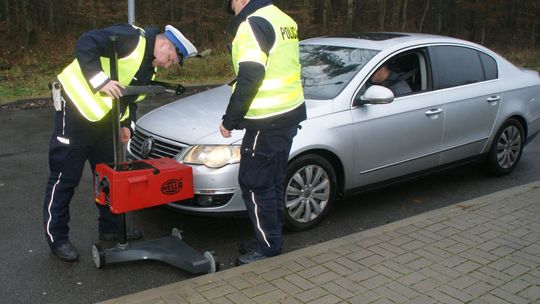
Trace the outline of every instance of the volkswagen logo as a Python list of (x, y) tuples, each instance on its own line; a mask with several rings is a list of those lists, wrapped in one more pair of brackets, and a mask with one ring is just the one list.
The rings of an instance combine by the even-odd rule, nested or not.
[(150, 154), (152, 150), (154, 143), (154, 139), (153, 137), (149, 137), (145, 139), (141, 147), (141, 155), (143, 158), (147, 158)]

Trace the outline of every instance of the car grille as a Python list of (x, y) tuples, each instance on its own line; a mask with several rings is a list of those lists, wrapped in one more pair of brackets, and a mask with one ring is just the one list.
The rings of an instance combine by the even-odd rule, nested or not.
[(130, 142), (129, 152), (138, 159), (167, 157), (172, 159), (188, 146), (187, 145), (163, 138), (159, 137), (141, 129), (137, 128)]

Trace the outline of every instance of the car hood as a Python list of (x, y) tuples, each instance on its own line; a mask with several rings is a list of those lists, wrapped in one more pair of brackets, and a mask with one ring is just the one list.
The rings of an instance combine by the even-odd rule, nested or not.
[[(153, 134), (175, 141), (190, 145), (197, 144), (232, 144), (242, 139), (244, 132), (243, 130), (233, 130), (231, 138), (223, 138), (218, 130), (221, 123), (223, 114), (225, 113), (231, 93), (231, 88), (227, 85), (223, 85), (206, 91), (183, 98), (169, 104), (159, 107), (140, 118), (137, 122), (137, 126)], [(306, 100), (308, 112), (308, 118), (327, 114), (332, 111), (332, 101), (328, 100), (322, 101), (314, 101)]]
[(203, 144), (207, 143), (220, 144), (230, 144), (238, 139), (236, 135), (227, 139), (219, 136), (219, 126), (226, 109), (231, 93), (231, 87), (224, 85), (209, 90), (180, 99), (176, 101), (160, 107), (148, 113), (138, 120), (137, 126), (154, 134), (176, 141), (188, 144)]

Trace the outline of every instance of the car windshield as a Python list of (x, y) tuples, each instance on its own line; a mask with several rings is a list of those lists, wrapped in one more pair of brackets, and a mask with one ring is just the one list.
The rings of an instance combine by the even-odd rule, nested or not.
[(318, 45), (300, 45), (300, 61), (302, 65), (302, 80), (305, 98), (312, 99), (331, 99), (337, 96), (356, 74), (378, 51), (374, 50), (338, 46)]

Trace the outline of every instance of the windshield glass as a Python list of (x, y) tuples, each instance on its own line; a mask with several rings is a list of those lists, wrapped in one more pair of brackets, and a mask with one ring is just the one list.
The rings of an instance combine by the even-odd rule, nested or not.
[(310, 99), (331, 99), (337, 96), (356, 74), (378, 51), (374, 50), (322, 45), (300, 45), (300, 61), (302, 65), (302, 80), (305, 98)]

